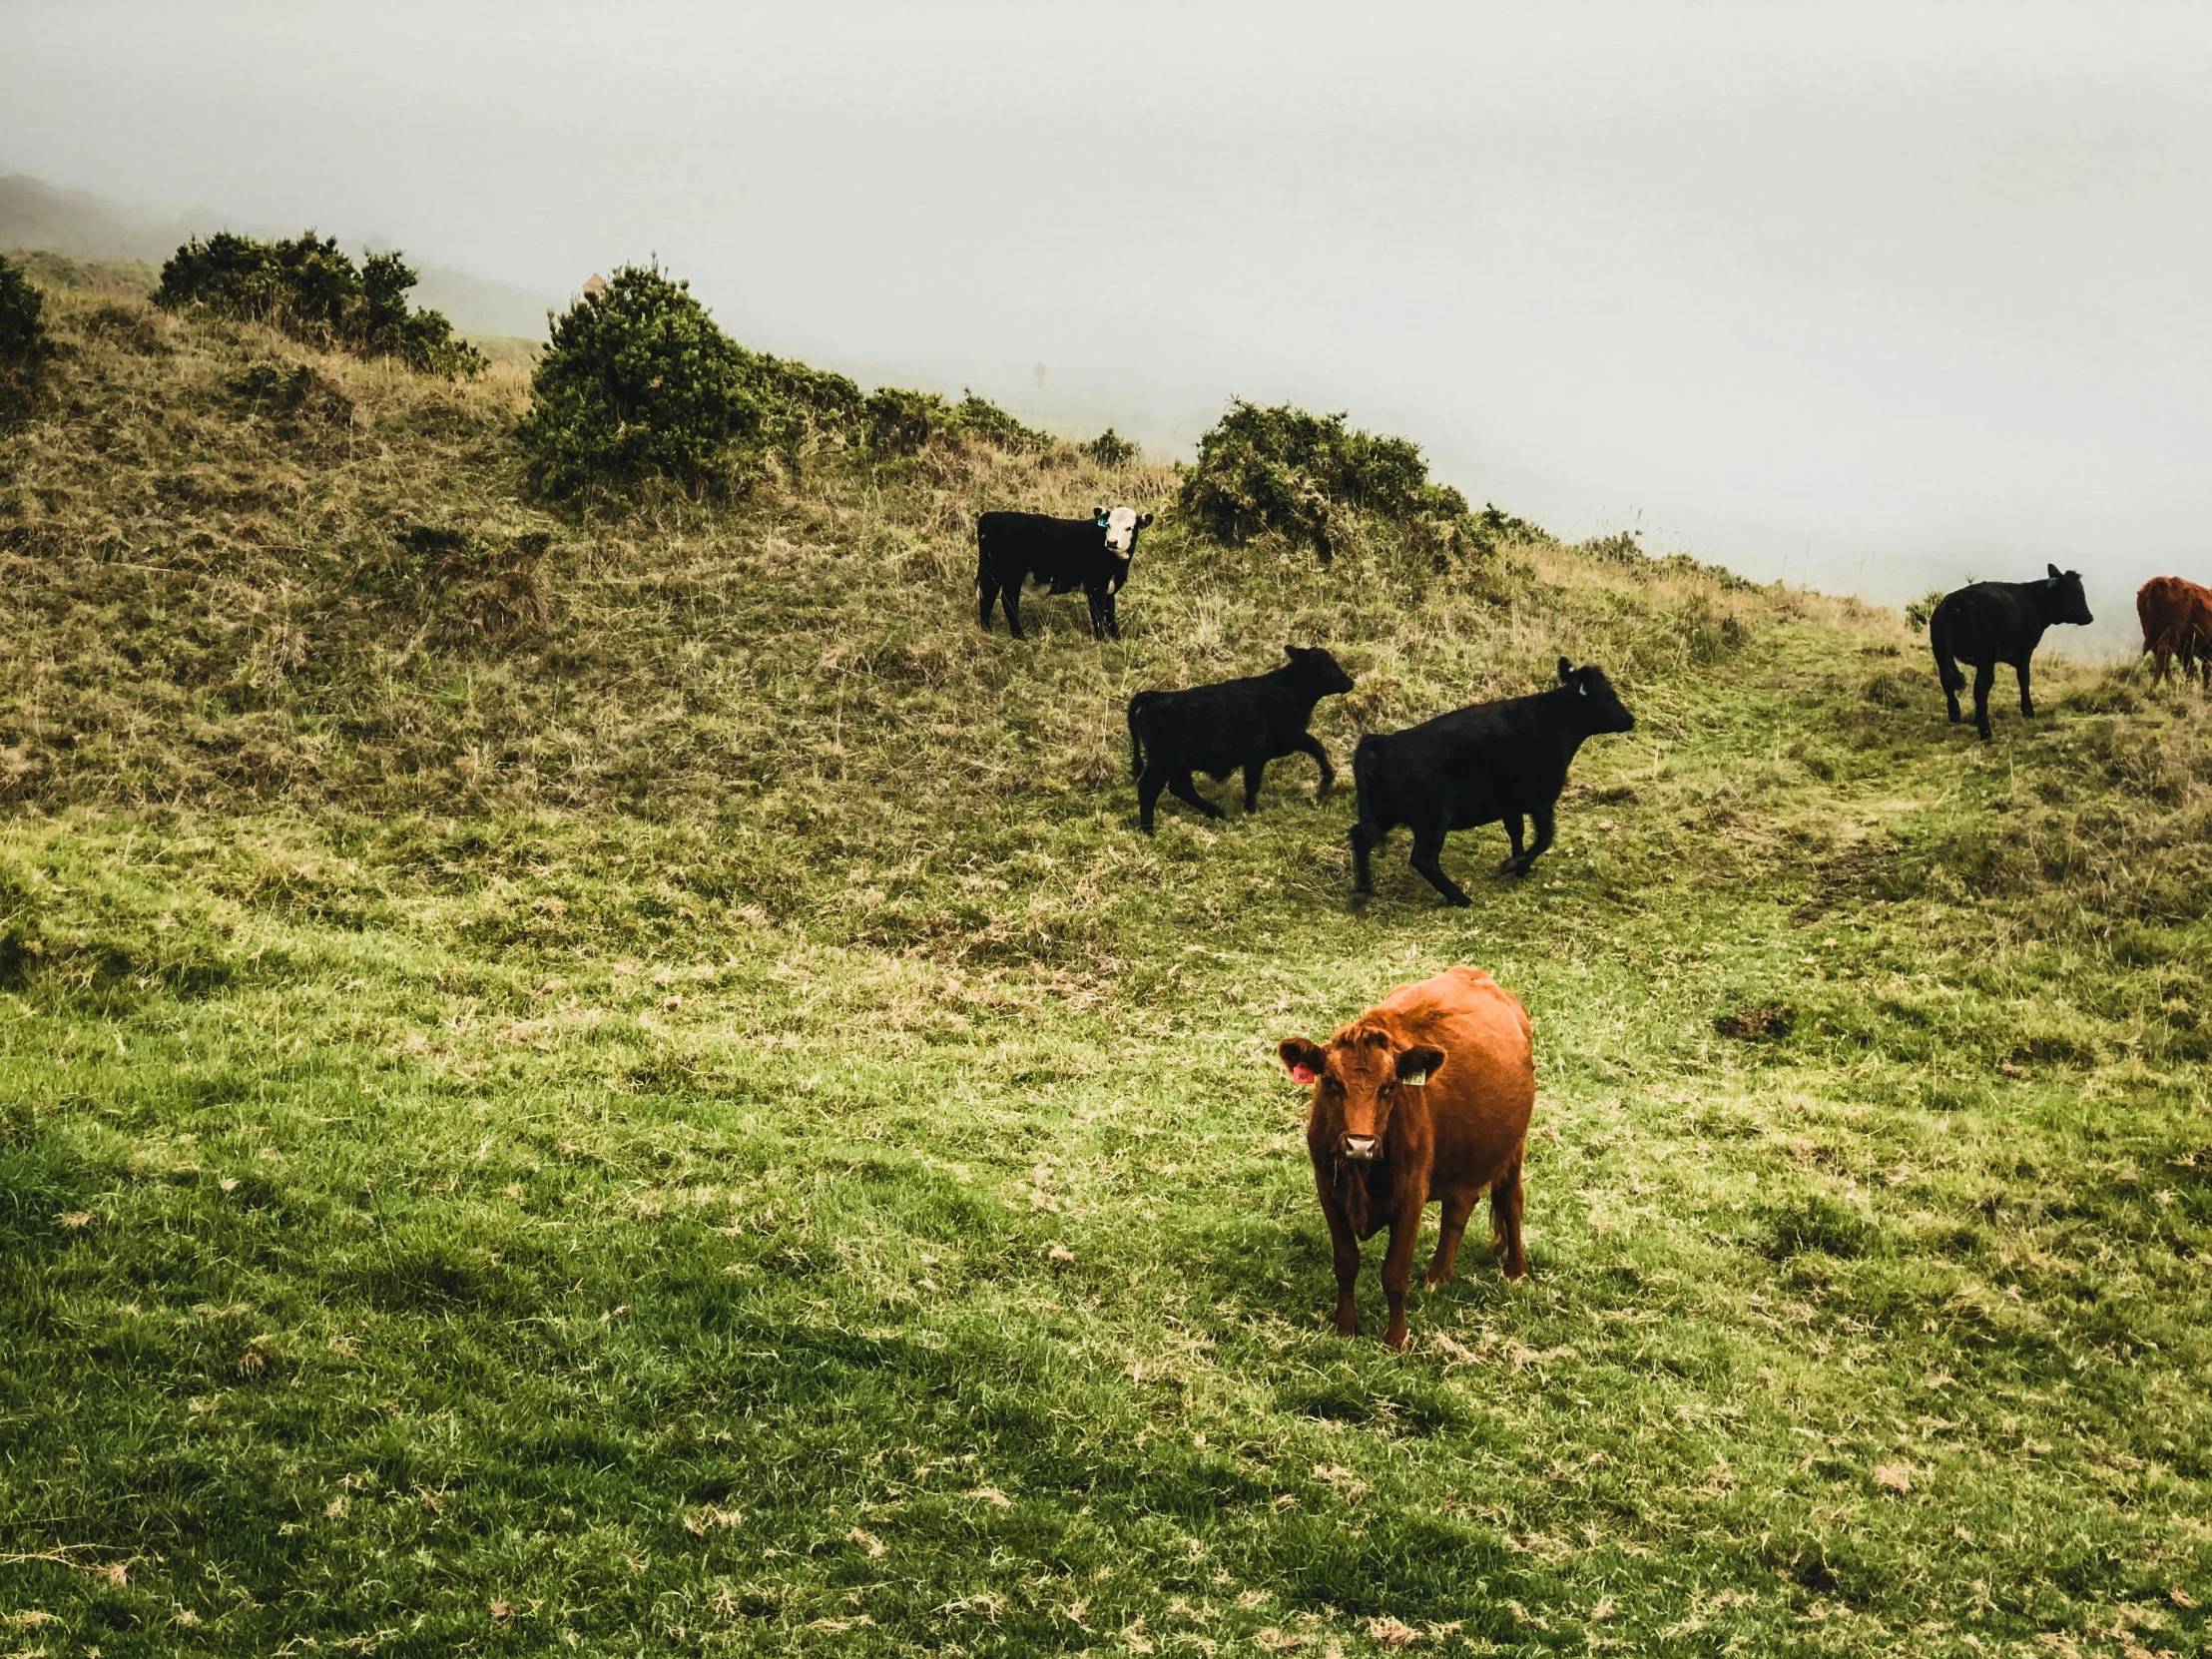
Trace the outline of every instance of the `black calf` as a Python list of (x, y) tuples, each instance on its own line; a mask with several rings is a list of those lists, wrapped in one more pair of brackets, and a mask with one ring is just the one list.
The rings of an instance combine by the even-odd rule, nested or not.
[(1327, 794), (1335, 774), (1324, 748), (1307, 730), (1315, 706), (1323, 696), (1350, 692), (1355, 684), (1326, 649), (1285, 646), (1290, 662), (1264, 675), (1171, 692), (1139, 692), (1128, 704), (1132, 772), (1138, 786), (1140, 826), (1147, 834), (1153, 832), (1155, 808), (1163, 787), (1208, 818), (1221, 818), (1221, 810), (1196, 792), (1192, 774), (1201, 770), (1219, 782), (1241, 767), (1244, 775), (1246, 812), (1256, 812), (1265, 764), (1295, 753), (1311, 754), (1321, 769), (1320, 793)]
[[(1413, 835), (1410, 863), (1453, 905), (1467, 906), (1469, 898), (1442, 870), (1439, 857), (1447, 832), (1502, 822), (1513, 850), (1499, 871), (1522, 875), (1553, 840), (1555, 804), (1578, 746), (1592, 734), (1629, 732), (1635, 721), (1597, 667), (1573, 668), (1564, 656), (1557, 661), (1560, 686), (1539, 694), (1460, 709), (1399, 733), (1363, 737), (1353, 755), (1359, 816), (1351, 831), (1358, 893), (1372, 892), (1370, 853), (1398, 825), (1410, 826)], [(1536, 825), (1535, 843), (1523, 852), (1523, 815)]]
[(1064, 520), (1034, 513), (990, 512), (980, 515), (977, 525), (978, 564), (976, 578), (979, 623), (988, 632), (994, 603), (1002, 603), (1011, 635), (1025, 639), (1018, 608), (1025, 581), (1056, 594), (1084, 590), (1093, 638), (1119, 638), (1116, 596), (1127, 579), (1140, 531), (1153, 522), (1153, 515), (1124, 507), (1098, 507), (1090, 519)]
[(2050, 563), (2046, 580), (2021, 583), (1983, 582), (1954, 591), (1941, 600), (1930, 618), (1930, 638), (1951, 723), (1962, 720), (1957, 694), (1966, 684), (1953, 659), (1976, 667), (1973, 689), (1977, 733), (1984, 741), (1992, 736), (1987, 704), (1998, 662), (2015, 668), (2022, 716), (2032, 718), (2034, 711), (2030, 691), (2030, 659), (2049, 625), (2089, 625), (2092, 621), (2078, 572), (2062, 572)]

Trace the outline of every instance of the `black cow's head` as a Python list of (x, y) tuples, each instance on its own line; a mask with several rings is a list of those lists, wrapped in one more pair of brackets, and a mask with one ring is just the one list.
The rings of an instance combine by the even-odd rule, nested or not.
[(1621, 703), (1602, 670), (1590, 664), (1576, 670), (1565, 656), (1558, 659), (1557, 669), (1560, 684), (1575, 694), (1569, 702), (1578, 730), (1586, 734), (1623, 733), (1633, 730), (1635, 723), (1632, 713)]
[(2047, 580), (2043, 585), (2043, 604), (2045, 613), (2053, 622), (2086, 626), (2094, 621), (2087, 606), (2081, 576), (2077, 571), (2062, 572), (2053, 564), (2047, 564)]
[(1278, 1055), (1296, 1082), (1314, 1085), (1309, 1131), (1333, 1156), (1350, 1163), (1370, 1163), (1380, 1157), (1390, 1117), (1407, 1090), (1421, 1087), (1446, 1063), (1444, 1054), (1432, 1046), (1408, 1044), (1382, 1024), (1363, 1022), (1337, 1034), (1326, 1048), (1299, 1036), (1281, 1041)]
[(1284, 648), (1297, 680), (1318, 697), (1350, 693), (1356, 683), (1326, 648), (1307, 648), (1287, 643)]
[(1125, 563), (1133, 557), (1139, 531), (1153, 522), (1154, 514), (1148, 513), (1139, 514), (1133, 509), (1123, 506), (1108, 507), (1100, 506), (1094, 510), (1094, 523), (1103, 532), (1106, 547)]

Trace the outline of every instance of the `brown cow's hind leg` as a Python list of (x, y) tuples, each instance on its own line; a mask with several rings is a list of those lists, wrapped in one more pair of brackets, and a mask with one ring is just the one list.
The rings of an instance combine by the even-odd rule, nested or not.
[(1503, 1250), (1503, 1274), (1509, 1280), (1526, 1278), (1528, 1270), (1522, 1248), (1521, 1225), (1524, 1203), (1521, 1160), (1517, 1155), (1512, 1164), (1492, 1187), (1490, 1195), (1493, 1230), (1493, 1250)]
[(1423, 1289), (1432, 1289), (1452, 1279), (1458, 1245), (1476, 1200), (1472, 1194), (1450, 1193), (1442, 1196), (1439, 1240), (1423, 1282)]

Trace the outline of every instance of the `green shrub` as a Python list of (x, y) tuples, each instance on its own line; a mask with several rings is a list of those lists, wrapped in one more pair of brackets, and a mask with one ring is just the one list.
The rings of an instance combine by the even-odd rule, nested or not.
[(1098, 436), (1078, 446), (1082, 454), (1099, 465), (1111, 468), (1121, 468), (1141, 458), (1142, 450), (1137, 443), (1121, 438), (1110, 426)]
[(36, 403), (53, 346), (43, 320), (44, 296), (16, 264), (0, 256), (0, 417), (27, 412)]
[(1931, 591), (1920, 599), (1907, 604), (1904, 615), (1908, 625), (1917, 633), (1926, 629), (1935, 610), (1946, 595), (1945, 590), (1938, 588)]
[(680, 279), (670, 278), (655, 266), (623, 268), (552, 321), (550, 342), (532, 374), (533, 406), (518, 427), (530, 484), (539, 494), (571, 500), (595, 491), (627, 491), (659, 477), (698, 494), (726, 489), (738, 458), (773, 437), (774, 385), (761, 364), (732, 341)]
[(396, 251), (367, 256), (358, 269), (336, 244), (307, 230), (294, 239), (265, 242), (227, 232), (185, 243), (163, 267), (156, 301), (172, 309), (196, 302), (226, 315), (265, 322), (311, 343), (367, 356), (395, 356), (420, 371), (472, 376), (486, 365), (483, 356), (454, 335), (450, 322), (437, 310), (409, 310), (405, 295), (418, 278)]
[(1002, 408), (968, 391), (957, 405), (936, 394), (897, 387), (880, 387), (866, 399), (862, 412), (864, 440), (870, 452), (884, 456), (914, 455), (940, 441), (970, 441), (1018, 452), (1047, 450), (1053, 441), (1048, 434), (1029, 428)]
[[(1178, 504), (1207, 535), (1235, 545), (1268, 533), (1313, 550), (1325, 563), (1364, 527), (1382, 526), (1455, 553), (1485, 547), (1482, 528), (1457, 490), (1431, 482), (1420, 449), (1408, 440), (1350, 429), (1343, 414), (1318, 416), (1288, 405), (1264, 407), (1240, 400), (1201, 438), (1197, 458), (1183, 485)], [(1499, 523), (1520, 523), (1498, 514)]]

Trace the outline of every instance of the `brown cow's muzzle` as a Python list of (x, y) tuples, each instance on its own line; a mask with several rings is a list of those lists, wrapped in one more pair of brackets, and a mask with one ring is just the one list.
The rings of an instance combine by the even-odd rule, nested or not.
[(1340, 1145), (1340, 1155), (1348, 1162), (1366, 1163), (1375, 1161), (1380, 1155), (1380, 1142), (1378, 1137), (1371, 1135), (1358, 1135), (1347, 1133), (1342, 1138)]

